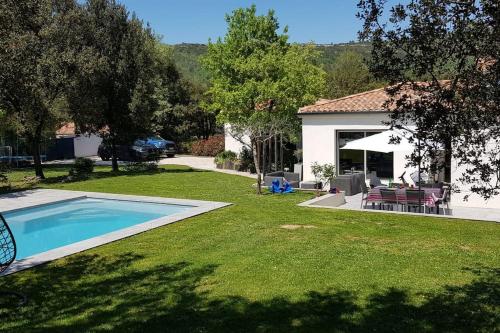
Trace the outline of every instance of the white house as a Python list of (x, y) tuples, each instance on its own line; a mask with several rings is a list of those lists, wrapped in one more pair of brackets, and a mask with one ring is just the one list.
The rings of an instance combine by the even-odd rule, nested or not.
[[(369, 151), (341, 149), (347, 142), (369, 136), (388, 129), (384, 122), (389, 120), (389, 111), (382, 107), (389, 97), (383, 88), (353, 95), (333, 100), (319, 100), (316, 104), (303, 107), (297, 112), (302, 121), (303, 176), (304, 180), (314, 180), (311, 170), (312, 162), (325, 163), (334, 163), (337, 167), (338, 174), (342, 174), (349, 170), (356, 170), (375, 175), (383, 179), (392, 179), (397, 181), (406, 169), (405, 181), (412, 183), (409, 174), (413, 171), (406, 168), (407, 156), (410, 152), (381, 153)], [(463, 197), (471, 192), (465, 186), (461, 186), (460, 193), (452, 194), (452, 205), (457, 206), (492, 208), (500, 208), (500, 198), (495, 198), (487, 202), (476, 195), (471, 195), (467, 203), (463, 201)], [(446, 179), (453, 184), (459, 185), (458, 180), (464, 167), (458, 168), (456, 161), (451, 161), (451, 179)]]

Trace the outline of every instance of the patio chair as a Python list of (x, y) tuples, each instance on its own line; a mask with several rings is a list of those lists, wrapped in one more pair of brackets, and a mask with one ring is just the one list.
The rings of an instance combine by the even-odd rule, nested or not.
[[(362, 209), (367, 206), (368, 202), (368, 196), (369, 190), (366, 184), (366, 182), (361, 182), (360, 186), (361, 194), (361, 209)], [(363, 202), (365, 202), (365, 205), (363, 205)]]
[(422, 190), (414, 190), (408, 189), (406, 191), (406, 195), (407, 201), (406, 203), (409, 211), (411, 207), (415, 207), (415, 212), (417, 212), (417, 208), (419, 209), (418, 211), (420, 212), (420, 207), (424, 207), (424, 214), (425, 212), (425, 206), (426, 208), (425, 199), (425, 192)]
[[(447, 209), (449, 213), (450, 210), (448, 196), (448, 188), (444, 188), (442, 193), (441, 197), (437, 197), (433, 192), (432, 195), (432, 196), (437, 206), (437, 209), (439, 209), (439, 205), (446, 205), (446, 209)], [(444, 206), (443, 207), (443, 214), (446, 215), (447, 215)], [(439, 210), (437, 212), (439, 215)]]
[(390, 210), (393, 210), (395, 204), (398, 211), (399, 206), (395, 190), (394, 190), (382, 188), (381, 187), (380, 192), (382, 199), (382, 204), (384, 207), (387, 203), (390, 208)]
[[(15, 261), (17, 250), (15, 240), (12, 232), (5, 219), (1, 213), (0, 215), (0, 274), (6, 271), (9, 266)], [(10, 291), (0, 291), (0, 296), (12, 296), (19, 299), (19, 305), (24, 305), (27, 300), (26, 296), (16, 292)]]

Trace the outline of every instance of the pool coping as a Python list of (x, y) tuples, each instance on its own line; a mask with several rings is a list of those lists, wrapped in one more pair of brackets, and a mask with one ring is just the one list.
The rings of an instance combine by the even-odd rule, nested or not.
[(3, 210), (2, 212), (11, 212), (30, 207), (36, 207), (61, 202), (69, 201), (84, 198), (109, 199), (176, 205), (193, 206), (188, 210), (138, 224), (102, 235), (44, 252), (33, 256), (15, 261), (7, 270), (0, 274), (0, 276), (8, 275), (36, 266), (109, 243), (126, 238), (160, 227), (221, 208), (232, 205), (231, 203), (196, 200), (130, 195), (114, 194), (94, 192), (71, 191), (61, 190), (36, 190), (30, 192), (41, 192), (42, 196), (44, 192), (49, 191), (53, 194), (59, 192), (63, 196), (74, 196), (71, 198), (66, 198), (59, 200), (55, 199), (46, 201), (32, 205)]

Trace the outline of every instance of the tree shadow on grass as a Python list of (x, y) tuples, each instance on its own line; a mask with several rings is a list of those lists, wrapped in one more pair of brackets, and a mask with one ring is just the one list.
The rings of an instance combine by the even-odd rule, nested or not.
[(149, 171), (131, 171), (121, 170), (117, 172), (107, 171), (94, 171), (89, 177), (84, 179), (80, 179), (76, 178), (72, 180), (68, 180), (66, 175), (57, 176), (49, 177), (42, 181), (43, 184), (75, 183), (88, 181), (89, 180), (94, 180), (110, 178), (119, 177), (132, 177), (148, 175), (174, 174), (193, 173), (205, 173), (210, 171), (206, 170), (202, 170), (190, 168), (170, 168), (166, 169), (162, 168), (158, 168), (160, 169)]
[(186, 262), (158, 265), (151, 268), (141, 268), (142, 257), (129, 253), (118, 256), (79, 255), (68, 259), (66, 265), (39, 267), (31, 279), (21, 282), (14, 276), (3, 278), (1, 287), (26, 291), (30, 298), (28, 306), (19, 309), (6, 307), (0, 308), (2, 329), (18, 332), (98, 332), (102, 331), (125, 332), (155, 332), (159, 331), (180, 332), (420, 332), (450, 332), (493, 331), (498, 328), (499, 312), (499, 269), (483, 269), (475, 271), (476, 279), (471, 283), (461, 286), (451, 286), (435, 293), (423, 295), (423, 301), (419, 303), (411, 302), (409, 291), (393, 289), (371, 295), (363, 302), (355, 292), (343, 290), (311, 291), (304, 295), (301, 300), (291, 300), (285, 297), (278, 297), (263, 301), (255, 301), (239, 296), (213, 298), (206, 287), (207, 279), (215, 273), (216, 265), (196, 265)]

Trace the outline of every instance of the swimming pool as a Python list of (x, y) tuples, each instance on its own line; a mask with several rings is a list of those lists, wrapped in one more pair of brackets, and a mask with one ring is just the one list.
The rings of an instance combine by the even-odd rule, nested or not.
[(57, 248), (152, 220), (186, 211), (191, 206), (172, 205), (166, 204), (109, 199), (83, 198), (35, 207), (4, 214), (15, 237), (18, 250), (17, 259), (22, 259)]
[[(69, 255), (172, 223), (230, 205), (229, 203), (208, 201), (125, 195), (75, 191), (40, 189), (36, 190), (0, 195), (0, 211), (7, 221), (14, 235), (17, 246), (16, 261), (2, 275), (9, 274)], [(133, 242), (130, 249), (133, 250)]]

